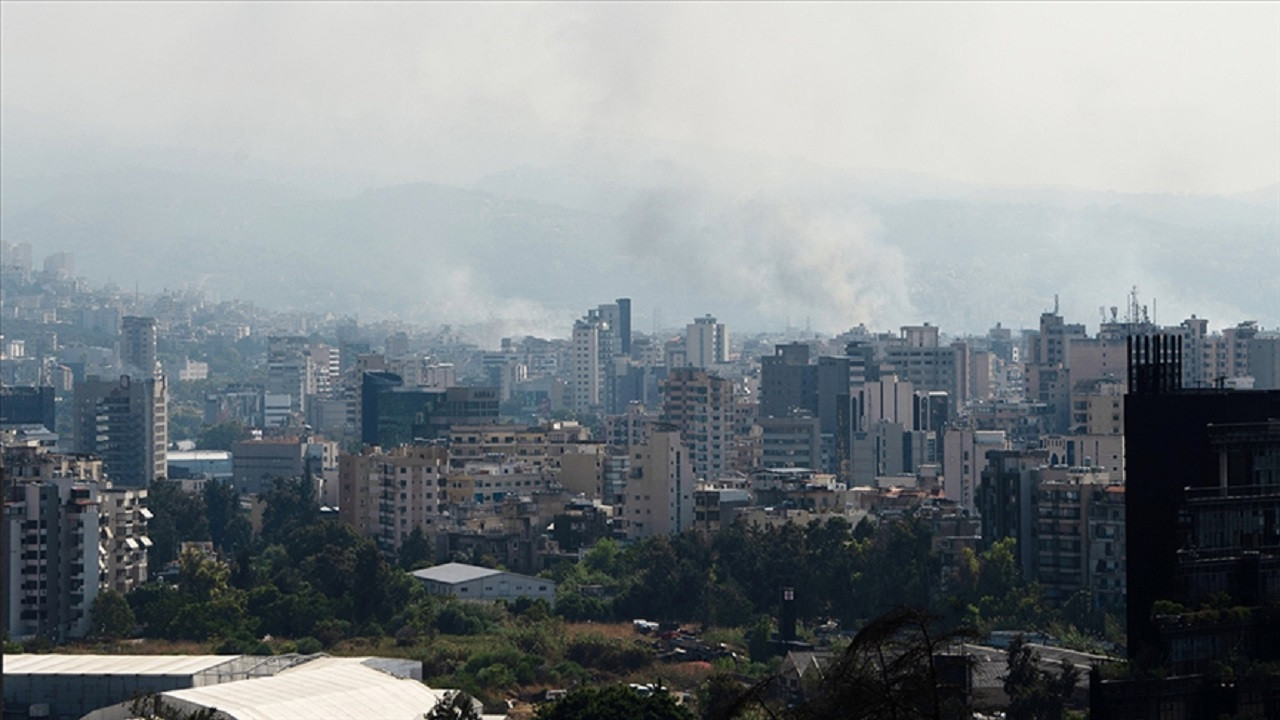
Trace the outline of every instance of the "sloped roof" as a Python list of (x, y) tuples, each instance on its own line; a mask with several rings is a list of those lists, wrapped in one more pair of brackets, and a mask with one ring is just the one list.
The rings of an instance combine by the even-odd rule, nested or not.
[(240, 655), (121, 655), (31, 654), (5, 654), (3, 661), (4, 675), (193, 675), (241, 659)]
[(461, 583), (501, 574), (503, 571), (460, 563), (453, 562), (417, 570), (412, 573), (417, 579), (450, 584)]
[(214, 707), (222, 717), (234, 720), (313, 720), (317, 718), (330, 718), (334, 720), (419, 720), (443, 697), (443, 692), (434, 690), (416, 680), (399, 678), (370, 666), (364, 662), (370, 658), (319, 658), (284, 671), (274, 676), (163, 693), (163, 700), (185, 711)]

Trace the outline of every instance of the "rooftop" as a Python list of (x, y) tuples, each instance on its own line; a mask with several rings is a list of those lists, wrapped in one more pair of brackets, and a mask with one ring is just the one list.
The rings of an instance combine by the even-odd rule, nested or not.
[(415, 680), (397, 677), (372, 666), (369, 658), (318, 658), (286, 670), (275, 676), (167, 692), (163, 698), (187, 711), (216, 707), (220, 716), (242, 720), (310, 720), (318, 717), (351, 720), (420, 719), (441, 699), (442, 693)]
[(501, 574), (503, 571), (472, 565), (453, 562), (418, 570), (412, 573), (417, 579), (452, 584), (465, 582)]
[(166, 655), (102, 655), (28, 654), (5, 654), (3, 661), (4, 675), (175, 675), (196, 674), (239, 659), (240, 655), (204, 655), (188, 656)]

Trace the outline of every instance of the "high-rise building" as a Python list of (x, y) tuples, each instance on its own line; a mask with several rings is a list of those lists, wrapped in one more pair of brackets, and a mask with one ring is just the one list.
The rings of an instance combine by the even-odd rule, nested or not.
[(613, 359), (620, 354), (617, 324), (622, 321), (619, 305), (607, 304), (591, 310), (585, 317), (575, 322), (571, 339), (570, 355), (566, 364), (569, 378), (571, 408), (577, 412), (616, 412), (616, 384), (614, 380), (620, 366)]
[(482, 424), (497, 422), (499, 404), (497, 387), (452, 387), (442, 390), (406, 387), (400, 375), (384, 372), (365, 372), (361, 392), (361, 440), (363, 444), (389, 448), (422, 441), (447, 439), (450, 427), (455, 424)]
[(1157, 601), (1168, 600), (1192, 607), (1204, 599), (1206, 587), (1228, 593), (1235, 605), (1254, 606), (1277, 600), (1274, 588), (1280, 588), (1280, 435), (1280, 391), (1243, 391), (1179, 388), (1182, 371), (1174, 338), (1158, 336), (1134, 340), (1130, 356), (1130, 381), (1124, 409), (1126, 469), (1126, 528), (1129, 557), (1139, 561), (1128, 563), (1128, 650), (1131, 660), (1149, 663), (1186, 654), (1191, 646), (1181, 647), (1179, 632), (1164, 632), (1151, 611)]
[(139, 489), (112, 489), (106, 479), (102, 460), (88, 456), (54, 454), (41, 447), (8, 447), (3, 450), (6, 482), (3, 492), (5, 509), (0, 525), (4, 536), (1, 577), (4, 583), (1, 604), (6, 634), (12, 639), (24, 639), (40, 635), (58, 642), (84, 635), (90, 628), (89, 608), (102, 587), (125, 593), (146, 581), (147, 513), (142, 505), (147, 491)]
[(817, 366), (809, 364), (810, 347), (806, 344), (796, 342), (775, 347), (774, 355), (761, 357), (760, 407), (759, 412), (761, 417), (786, 417), (791, 415), (793, 410), (799, 409), (818, 414), (817, 383)]
[(710, 314), (697, 319), (686, 327), (686, 361), (689, 366), (706, 370), (718, 364), (728, 363), (728, 337), (725, 325), (716, 321)]
[(416, 528), (433, 535), (441, 520), (440, 510), (447, 493), (449, 454), (445, 447), (413, 445), (385, 450), (368, 445), (360, 454), (339, 456), (339, 516), (341, 521), (364, 535), (374, 538), (385, 551), (396, 551)]
[(718, 375), (694, 368), (672, 369), (661, 383), (662, 402), (660, 420), (679, 429), (697, 477), (709, 480), (714, 480), (731, 469), (735, 451), (733, 382)]
[(35, 387), (9, 386), (0, 386), (0, 426), (41, 424), (51, 432), (56, 431), (55, 422), (55, 389), (50, 386)]
[(692, 526), (694, 518), (694, 503), (692, 497), (695, 487), (695, 477), (689, 454), (676, 427), (668, 425), (658, 425), (651, 431), (648, 444), (631, 448), (630, 471), (625, 482), (620, 510), (624, 532), (631, 539), (678, 533)]
[(623, 355), (630, 355), (631, 351), (631, 300), (628, 298), (619, 298), (615, 301), (618, 307), (618, 319), (616, 324), (619, 341), (618, 352)]
[(161, 372), (157, 362), (157, 320), (153, 317), (126, 316), (122, 319), (120, 346), (121, 361), (125, 373), (136, 378), (158, 378)]
[[(268, 395), (287, 396), (289, 413), (299, 415), (305, 414), (307, 397), (316, 390), (316, 368), (309, 355), (307, 338), (298, 336), (273, 336), (268, 339), (268, 376), (265, 390)], [(329, 359), (326, 355), (324, 363), (326, 373), (329, 365)]]
[(165, 377), (138, 379), (125, 375), (116, 380), (88, 379), (75, 385), (74, 444), (77, 452), (95, 454), (102, 458), (104, 472), (115, 486), (144, 487), (167, 473), (167, 385)]

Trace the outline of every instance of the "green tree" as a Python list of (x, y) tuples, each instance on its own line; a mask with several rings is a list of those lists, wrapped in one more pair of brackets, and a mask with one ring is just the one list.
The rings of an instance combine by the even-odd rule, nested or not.
[(1080, 677), (1079, 671), (1064, 659), (1057, 674), (1039, 669), (1039, 656), (1025, 642), (1022, 636), (1017, 635), (1007, 650), (1007, 671), (1004, 681), (1004, 689), (1009, 699), (1008, 720), (1062, 720), (1066, 703), (1070, 698)]
[(198, 448), (206, 450), (218, 450), (229, 451), (234, 443), (250, 438), (249, 429), (237, 420), (230, 420), (207, 428), (199, 436), (197, 443)]
[(704, 720), (725, 720), (733, 716), (733, 712), (746, 689), (743, 685), (733, 674), (725, 672), (716, 672), (699, 686), (697, 694), (700, 717)]
[(971, 636), (968, 630), (938, 628), (938, 617), (916, 608), (898, 608), (871, 621), (853, 639), (848, 647), (823, 676), (811, 699), (791, 712), (796, 720), (814, 720), (839, 717), (864, 719), (925, 717), (939, 720), (970, 717), (963, 685), (947, 685), (938, 666), (938, 655), (942, 649)]
[(433, 558), (433, 547), (420, 526), (415, 526), (402, 543), (397, 556), (398, 565), (407, 572), (430, 566)]
[(271, 489), (262, 494), (266, 504), (263, 514), (261, 536), (267, 542), (282, 542), (292, 533), (315, 523), (318, 519), (319, 501), (314, 481), (309, 470), (304, 476), (292, 478), (276, 478)]
[(231, 555), (250, 544), (252, 537), (252, 527), (240, 505), (239, 495), (231, 483), (217, 480), (211, 480), (205, 483), (203, 496), (210, 538), (216, 549)]
[(692, 715), (669, 694), (661, 690), (647, 694), (643, 694), (624, 685), (613, 685), (600, 688), (586, 687), (573, 690), (556, 703), (539, 707), (534, 716), (534, 720), (615, 720), (623, 718), (630, 720), (693, 720)]
[(113, 589), (108, 588), (101, 591), (95, 596), (90, 609), (91, 633), (95, 636), (109, 640), (116, 640), (133, 635), (136, 624), (134, 613), (125, 597)]
[(425, 720), (481, 720), (481, 715), (475, 710), (473, 698), (465, 692), (459, 690), (447, 693), (425, 716)]
[(210, 540), (209, 524), (203, 496), (182, 490), (180, 483), (158, 477), (148, 488), (147, 506), (154, 515), (148, 525), (148, 535), (153, 544), (148, 553), (148, 565), (157, 572), (176, 558), (182, 542)]

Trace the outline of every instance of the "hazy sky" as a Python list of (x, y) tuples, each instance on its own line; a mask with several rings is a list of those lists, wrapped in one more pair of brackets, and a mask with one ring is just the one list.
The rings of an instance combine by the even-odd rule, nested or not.
[(45, 132), (89, 135), (122, 146), (175, 146), (386, 182), (424, 179), (463, 184), (514, 165), (571, 164), (613, 157), (638, 161), (671, 158), (712, 176), (730, 160), (768, 159), (773, 167), (906, 170), (952, 180), (999, 185), (1047, 184), (1111, 190), (1234, 193), (1280, 182), (1280, 3), (1174, 3), (596, 4), (400, 3), (28, 3), (0, 2), (0, 105), (38, 117)]

